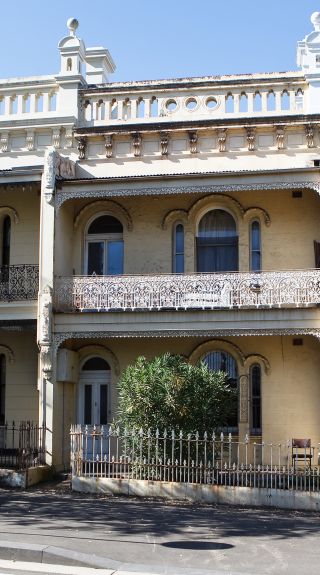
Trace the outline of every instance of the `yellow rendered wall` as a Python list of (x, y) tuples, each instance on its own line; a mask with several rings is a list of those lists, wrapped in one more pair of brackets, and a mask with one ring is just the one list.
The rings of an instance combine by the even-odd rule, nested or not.
[[(320, 198), (311, 190), (303, 191), (301, 198), (292, 199), (292, 192), (289, 190), (231, 193), (228, 198), (213, 194), (205, 200), (200, 201), (198, 206), (188, 218), (187, 213), (195, 202), (206, 195), (185, 195), (166, 196), (159, 198), (144, 197), (118, 198), (116, 203), (126, 209), (132, 220), (133, 228), (130, 232), (124, 224), (124, 236), (125, 253), (124, 270), (125, 274), (172, 273), (172, 226), (174, 221), (184, 221), (185, 229), (185, 272), (190, 273), (196, 272), (195, 251), (195, 235), (198, 222), (206, 211), (216, 208), (229, 210), (236, 220), (239, 237), (239, 269), (246, 272), (249, 268), (249, 233), (251, 220), (258, 219), (261, 223), (262, 247), (262, 268), (267, 270), (305, 269), (314, 267), (314, 240), (320, 241)], [(91, 216), (107, 212), (107, 204), (97, 203), (79, 218), (77, 229), (74, 230), (73, 221), (83, 207), (91, 202), (74, 200), (61, 208), (56, 224), (56, 272), (60, 275), (83, 274), (85, 226)], [(173, 216), (166, 229), (162, 229), (162, 221), (171, 210), (184, 210)], [(234, 199), (241, 203), (244, 213), (230, 198)], [(270, 219), (270, 225), (266, 225), (264, 211)], [(250, 209), (258, 206), (258, 210)]]
[[(0, 207), (9, 206), (15, 209), (19, 218), (18, 224), (11, 217), (11, 230), (10, 261), (10, 265), (31, 264), (35, 265), (39, 263), (39, 239), (40, 205), (40, 197), (37, 191), (25, 191), (20, 190), (9, 192), (1, 192), (0, 197)], [(3, 210), (0, 217), (0, 223), (6, 214)]]
[(8, 347), (12, 350), (14, 356), (12, 363), (6, 358), (6, 420), (9, 422), (32, 421), (38, 424), (39, 402), (37, 386), (37, 371), (38, 353), (35, 333), (24, 331), (26, 332), (0, 332), (0, 345)]

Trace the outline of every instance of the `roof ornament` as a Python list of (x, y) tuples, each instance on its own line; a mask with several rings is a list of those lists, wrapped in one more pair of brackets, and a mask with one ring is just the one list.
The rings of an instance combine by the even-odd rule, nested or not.
[(79, 21), (75, 18), (69, 18), (67, 21), (67, 26), (70, 32), (69, 31), (70, 36), (75, 37), (76, 37), (76, 31), (79, 25)]
[(320, 12), (314, 12), (311, 16), (311, 22), (313, 25), (315, 29), (315, 31), (320, 31)]

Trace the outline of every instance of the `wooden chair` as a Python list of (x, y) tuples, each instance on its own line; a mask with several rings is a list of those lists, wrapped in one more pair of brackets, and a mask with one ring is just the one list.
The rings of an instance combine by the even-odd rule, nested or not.
[(292, 438), (292, 461), (294, 469), (299, 462), (299, 461), (306, 466), (308, 462), (310, 468), (314, 455), (314, 447), (311, 446), (311, 439), (302, 438), (304, 439)]

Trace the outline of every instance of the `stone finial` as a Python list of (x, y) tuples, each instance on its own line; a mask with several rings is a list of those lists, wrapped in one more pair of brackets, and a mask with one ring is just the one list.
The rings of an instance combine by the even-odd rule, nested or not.
[(76, 31), (79, 25), (79, 21), (75, 18), (69, 18), (67, 21), (67, 28), (70, 30), (69, 35), (75, 37), (76, 35)]
[(315, 31), (320, 31), (320, 12), (314, 12), (311, 16), (311, 22), (313, 25), (315, 29)]

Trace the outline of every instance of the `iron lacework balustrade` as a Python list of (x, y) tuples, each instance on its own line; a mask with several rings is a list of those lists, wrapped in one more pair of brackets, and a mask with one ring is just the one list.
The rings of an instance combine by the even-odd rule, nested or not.
[(25, 264), (19, 265), (0, 266), (0, 301), (36, 300), (38, 295), (39, 277), (39, 267), (36, 265)]
[(227, 486), (294, 490), (312, 492), (320, 492), (319, 444), (312, 448), (312, 459), (309, 458), (309, 449), (305, 446), (298, 461), (293, 460), (294, 450), (291, 440), (278, 443), (252, 442), (247, 435), (244, 441), (238, 441), (234, 436), (221, 433), (187, 434), (182, 431), (164, 430), (122, 429), (108, 425), (102, 426), (89, 426), (73, 425), (71, 429), (71, 464), (73, 477), (100, 478), (109, 478), (113, 480), (142, 480)]
[(313, 270), (267, 272), (255, 273), (215, 273), (187, 275), (179, 274), (162, 275), (108, 276), (80, 276), (56, 278), (54, 299), (56, 310), (61, 312), (76, 311), (121, 311), (132, 310), (193, 309), (246, 308), (255, 308), (300, 307), (317, 305), (320, 301), (320, 270)]

